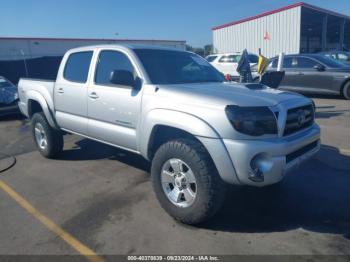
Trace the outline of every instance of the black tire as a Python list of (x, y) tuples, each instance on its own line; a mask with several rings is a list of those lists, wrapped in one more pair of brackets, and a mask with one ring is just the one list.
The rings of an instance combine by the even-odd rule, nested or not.
[[(163, 144), (157, 151), (152, 161), (151, 173), (154, 190), (157, 198), (165, 211), (177, 220), (183, 223), (192, 225), (201, 223), (212, 217), (221, 207), (225, 199), (227, 188), (227, 184), (222, 181), (211, 158), (206, 150), (199, 142), (187, 139), (178, 139)], [(161, 178), (161, 173), (163, 165), (170, 159), (175, 158), (182, 160), (190, 167), (195, 177), (197, 186), (197, 192), (193, 204), (187, 207), (178, 207), (169, 200), (162, 187)]]
[(345, 99), (350, 100), (350, 81), (346, 82), (348, 83), (345, 83), (343, 90), (343, 95)]
[[(45, 115), (41, 112), (39, 113), (35, 113), (32, 117), (31, 121), (32, 133), (33, 138), (38, 149), (42, 156), (46, 158), (54, 158), (58, 156), (62, 151), (64, 142), (63, 141), (63, 136), (61, 132), (51, 127), (47, 121)], [(44, 149), (40, 147), (37, 141), (35, 134), (35, 128), (37, 123), (41, 124), (42, 127), (45, 133), (47, 143), (45, 148)]]

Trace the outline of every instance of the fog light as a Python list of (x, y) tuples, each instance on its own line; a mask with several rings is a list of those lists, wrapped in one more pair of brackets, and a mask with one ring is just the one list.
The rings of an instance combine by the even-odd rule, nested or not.
[(264, 180), (264, 176), (262, 172), (259, 168), (254, 168), (256, 169), (252, 169), (249, 173), (249, 179), (254, 182), (263, 182)]
[(273, 163), (271, 157), (266, 153), (260, 153), (254, 157), (251, 161), (250, 164), (251, 170), (249, 174), (249, 179), (254, 182), (263, 182), (264, 180), (264, 174), (270, 171), (273, 165)]

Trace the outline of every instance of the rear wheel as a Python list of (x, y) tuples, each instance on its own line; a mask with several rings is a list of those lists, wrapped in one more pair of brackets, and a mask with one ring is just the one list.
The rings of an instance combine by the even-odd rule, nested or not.
[(151, 169), (153, 186), (157, 197), (161, 205), (171, 216), (180, 221), (187, 224), (197, 224), (206, 220), (213, 216), (220, 208), (224, 202), (226, 190), (226, 184), (221, 179), (209, 155), (203, 146), (198, 142), (186, 139), (180, 139), (165, 143), (158, 149), (153, 159)]
[(52, 128), (47, 121), (44, 114), (42, 113), (35, 113), (32, 118), (32, 134), (35, 142), (39, 151), (44, 157), (49, 158), (54, 158), (62, 152), (63, 148), (63, 136), (61, 132)]
[(345, 85), (343, 89), (343, 96), (346, 98), (344, 99), (350, 100), (350, 81), (348, 81)]

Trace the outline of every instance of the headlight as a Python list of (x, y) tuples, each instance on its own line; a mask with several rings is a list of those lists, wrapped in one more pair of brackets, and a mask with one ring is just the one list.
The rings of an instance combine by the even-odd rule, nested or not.
[(239, 132), (247, 135), (254, 136), (260, 136), (266, 134), (277, 134), (277, 123), (276, 118), (273, 112), (267, 107), (241, 107), (232, 105), (228, 105), (225, 110), (227, 116), (233, 127)]

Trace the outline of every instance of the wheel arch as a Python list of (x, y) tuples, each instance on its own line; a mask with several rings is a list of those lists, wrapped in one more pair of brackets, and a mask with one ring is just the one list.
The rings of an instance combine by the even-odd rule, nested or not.
[(342, 84), (340, 90), (340, 95), (344, 97), (345, 97), (344, 93), (344, 89), (346, 86), (346, 85), (350, 84), (350, 77), (346, 79)]
[(196, 138), (196, 136), (199, 136), (215, 138), (219, 138), (219, 136), (215, 130), (207, 123), (203, 120), (190, 114), (182, 112), (163, 109), (157, 109), (149, 112), (144, 118), (139, 130), (142, 130), (139, 135), (139, 150), (142, 155), (148, 159), (151, 159), (149, 154), (150, 150), (159, 139), (157, 139), (161, 133), (161, 137), (166, 137), (175, 138), (181, 136)]
[(27, 93), (27, 97), (28, 117), (31, 118), (35, 113), (39, 112), (43, 112), (50, 126), (56, 129), (58, 128), (53, 116), (53, 114), (50, 109), (45, 99), (40, 93), (34, 91), (30, 91)]

